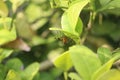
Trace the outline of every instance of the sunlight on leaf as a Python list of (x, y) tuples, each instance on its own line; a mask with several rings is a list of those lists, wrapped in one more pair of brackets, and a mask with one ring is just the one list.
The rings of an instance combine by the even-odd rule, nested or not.
[(0, 16), (4, 17), (8, 16), (8, 10), (6, 5), (3, 0), (0, 0)]
[(54, 62), (54, 65), (58, 68), (64, 71), (68, 71), (72, 66), (72, 62), (70, 58), (69, 52), (67, 52), (69, 51), (65, 52), (62, 54), (57, 58), (56, 59)]
[(82, 46), (78, 45), (75, 45), (77, 46), (70, 47), (69, 51), (70, 53), (71, 58), (73, 62), (73, 64), (76, 70), (79, 74), (83, 80), (90, 80), (92, 75), (95, 71), (101, 67), (101, 63), (99, 59), (95, 53), (90, 50), (90, 49), (86, 47), (81, 45)]

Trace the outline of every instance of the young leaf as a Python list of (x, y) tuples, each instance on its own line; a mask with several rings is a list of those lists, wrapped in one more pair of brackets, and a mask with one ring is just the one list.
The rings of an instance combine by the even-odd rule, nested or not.
[(92, 80), (95, 80), (103, 74), (108, 71), (109, 71), (113, 63), (113, 62), (117, 59), (113, 58), (111, 59), (98, 69), (92, 76)]
[(58, 57), (54, 62), (54, 65), (58, 68), (59, 68), (64, 71), (68, 71), (72, 66), (72, 62), (68, 51), (65, 52)]
[(3, 0), (0, 0), (0, 16), (4, 17), (8, 16), (8, 9), (6, 5)]
[(120, 80), (120, 71), (116, 69), (113, 69), (107, 72), (101, 76), (100, 77), (100, 78), (96, 80)]
[(21, 80), (20, 75), (19, 77), (18, 73), (13, 70), (9, 70), (8, 74), (7, 75), (5, 80)]
[(13, 50), (9, 49), (4, 49), (0, 48), (0, 64), (2, 60), (6, 58), (12, 54)]
[(112, 54), (110, 50), (107, 48), (102, 47), (98, 48), (97, 52), (102, 64), (106, 63), (106, 62), (112, 58)]
[(95, 53), (90, 50), (90, 49), (86, 47), (81, 45), (80, 47), (80, 45), (76, 45), (76, 46), (71, 47), (69, 50), (71, 58), (73, 62), (73, 64), (76, 70), (79, 74), (82, 79), (85, 80), (90, 80), (92, 75), (95, 71), (101, 67), (101, 63), (99, 59)]
[(62, 16), (61, 24), (62, 26), (62, 30), (66, 32), (76, 36), (79, 37), (82, 31), (82, 27), (83, 27), (81, 19), (79, 17), (80, 13), (84, 6), (86, 6), (88, 4), (89, 0), (83, 0), (85, 1), (81, 1), (73, 2), (75, 3), (71, 5), (68, 9), (69, 10), (66, 10)]

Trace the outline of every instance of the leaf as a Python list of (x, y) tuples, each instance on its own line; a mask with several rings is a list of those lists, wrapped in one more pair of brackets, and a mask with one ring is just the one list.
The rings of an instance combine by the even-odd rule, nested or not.
[(62, 54), (57, 58), (56, 59), (54, 62), (54, 65), (58, 68), (59, 68), (64, 71), (68, 71), (72, 66), (72, 62), (68, 51), (67, 51)]
[(108, 1), (107, 5), (102, 6), (100, 10), (98, 11), (104, 11), (114, 9), (120, 9), (120, 5), (118, 4), (120, 4), (120, 0), (110, 0), (112, 1)]
[(7, 69), (4, 65), (0, 64), (0, 80), (4, 80), (5, 77), (7, 73)]
[(12, 19), (10, 18), (0, 18), (0, 45), (2, 45), (11, 41), (15, 40), (16, 38), (16, 30), (14, 24), (13, 25), (11, 29), (11, 25)]
[(23, 80), (32, 80), (39, 70), (40, 66), (40, 64), (36, 62), (33, 63), (26, 68), (21, 75)]
[(0, 16), (4, 17), (8, 16), (8, 9), (6, 5), (3, 0), (0, 0)]
[(9, 49), (4, 49), (0, 48), (0, 62), (1, 64), (2, 60), (6, 58), (12, 54), (13, 50)]
[(71, 80), (83, 80), (79, 77), (81, 76), (78, 76), (78, 74), (72, 72), (67, 75), (69, 76)]
[(86, 47), (81, 45), (82, 46), (79, 45), (75, 45), (77, 46), (70, 47), (69, 51), (70, 53), (71, 58), (73, 62), (73, 64), (76, 70), (79, 74), (82, 79), (85, 80), (90, 80), (92, 75), (95, 71), (101, 67), (101, 64), (99, 59), (95, 53), (90, 50), (90, 49)]
[(106, 62), (112, 58), (112, 53), (108, 48), (100, 47), (99, 49), (98, 47), (97, 53), (100, 59), (102, 64), (106, 63)]
[(5, 65), (10, 69), (12, 69), (16, 71), (19, 71), (23, 69), (23, 64), (20, 59), (16, 58), (13, 58), (13, 59), (8, 60)]
[(25, 0), (10, 0), (10, 1), (12, 4), (12, 9), (15, 13), (16, 10)]
[(57, 8), (59, 7), (63, 8), (63, 9), (68, 7), (69, 0), (50, 0), (50, 3), (52, 8)]
[(19, 77), (18, 73), (13, 70), (9, 70), (8, 74), (7, 75), (5, 80), (21, 80), (20, 75)]
[(109, 71), (112, 66), (113, 62), (117, 59), (113, 58), (111, 59), (98, 69), (92, 76), (92, 80), (96, 80), (98, 78), (103, 74), (108, 71)]
[(105, 73), (101, 76), (100, 77), (100, 78), (96, 80), (120, 80), (120, 71), (116, 69), (113, 69)]
[(86, 6), (88, 4), (89, 0), (83, 0), (85, 1), (81, 1), (73, 2), (75, 3), (71, 5), (68, 9), (69, 10), (66, 10), (62, 16), (61, 24), (62, 26), (62, 30), (66, 32), (76, 36), (79, 37), (82, 31), (82, 27), (83, 27), (81, 19), (79, 17), (80, 13), (84, 6)]

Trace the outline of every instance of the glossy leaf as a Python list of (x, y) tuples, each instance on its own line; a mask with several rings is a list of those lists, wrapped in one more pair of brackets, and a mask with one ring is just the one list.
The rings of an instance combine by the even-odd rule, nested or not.
[(90, 50), (90, 49), (86, 47), (81, 45), (80, 47), (80, 45), (76, 45), (76, 46), (71, 47), (69, 50), (71, 58), (73, 62), (73, 64), (76, 70), (79, 74), (82, 79), (85, 80), (90, 80), (91, 78), (91, 77), (95, 71), (101, 67), (101, 63), (99, 59), (95, 53)]
[(18, 74), (18, 73), (13, 70), (9, 70), (8, 74), (7, 75), (5, 80), (22, 80)]
[(0, 48), (0, 64), (2, 60), (6, 58), (12, 54), (13, 50), (9, 49), (4, 49)]
[(21, 76), (22, 76), (22, 80), (32, 80), (39, 70), (40, 66), (40, 64), (36, 62), (33, 63), (26, 68), (22, 73)]
[(3, 0), (0, 0), (0, 16), (4, 17), (8, 16), (8, 10), (6, 5)]
[(15, 40), (16, 38), (16, 30), (14, 24), (13, 25), (11, 29), (11, 23), (12, 19), (10, 18), (1, 18), (0, 21), (0, 45), (2, 45), (11, 41)]
[(112, 54), (110, 50), (108, 48), (100, 47), (99, 49), (98, 47), (97, 53), (100, 59), (102, 64), (106, 63), (106, 62), (112, 58)]
[(101, 76), (100, 77), (100, 78), (96, 80), (120, 80), (120, 71), (116, 69), (113, 69), (105, 73)]
[(56, 59), (54, 62), (54, 65), (58, 68), (64, 71), (68, 71), (72, 66), (72, 62), (68, 51), (66, 52), (65, 52), (62, 54), (57, 58)]
[(115, 60), (115, 58), (113, 58), (111, 59), (99, 68), (92, 76), (92, 80), (95, 80), (103, 74), (108, 71), (109, 71), (112, 66), (112, 65)]

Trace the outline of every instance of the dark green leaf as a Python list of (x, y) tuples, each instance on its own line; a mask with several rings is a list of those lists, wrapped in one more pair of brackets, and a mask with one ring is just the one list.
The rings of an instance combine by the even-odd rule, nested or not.
[(11, 60), (7, 61), (6, 66), (10, 69), (14, 69), (12, 70), (18, 71), (23, 70), (23, 66), (24, 68), (23, 64), (20, 59), (16, 58), (12, 58), (14, 59), (9, 59)]

